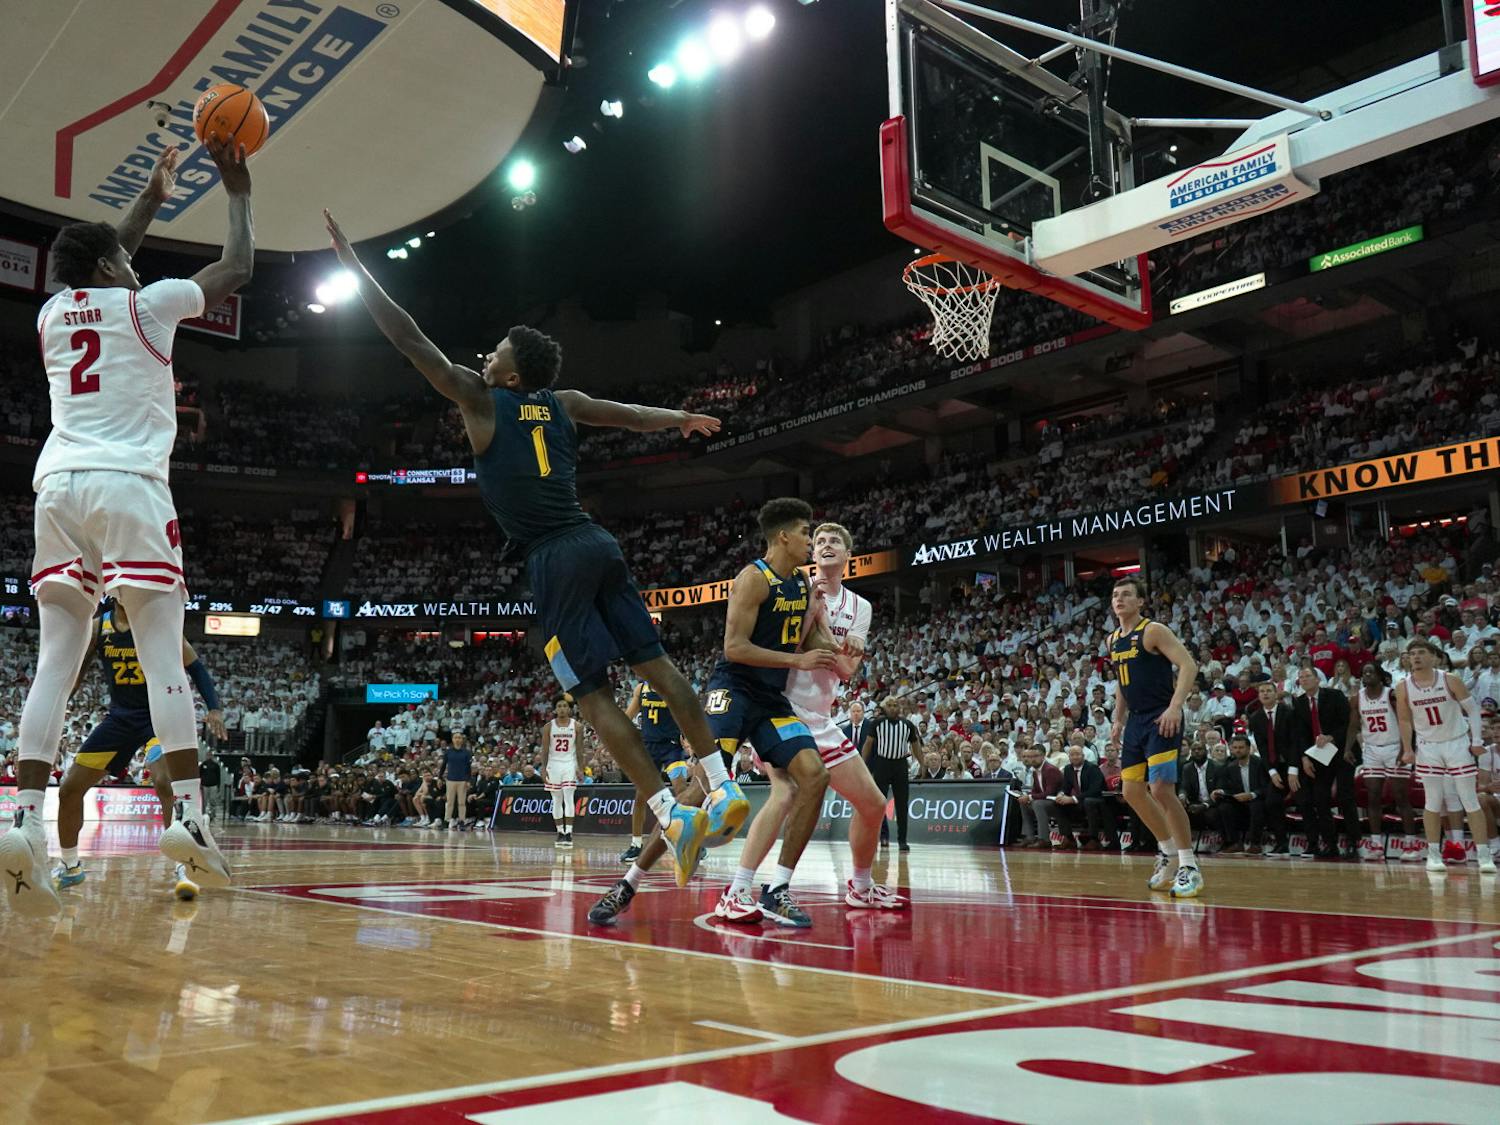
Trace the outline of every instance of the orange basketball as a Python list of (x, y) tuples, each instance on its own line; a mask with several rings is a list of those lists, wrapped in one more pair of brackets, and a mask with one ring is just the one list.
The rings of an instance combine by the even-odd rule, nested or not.
[(206, 142), (211, 138), (243, 145), (247, 156), (256, 152), (267, 139), (270, 129), (268, 115), (261, 100), (249, 90), (235, 84), (218, 84), (206, 90), (196, 103), (193, 118), (195, 132), (200, 141)]

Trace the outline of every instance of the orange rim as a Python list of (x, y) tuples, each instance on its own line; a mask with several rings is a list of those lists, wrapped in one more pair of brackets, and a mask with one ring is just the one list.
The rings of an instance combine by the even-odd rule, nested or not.
[(961, 260), (946, 254), (934, 252), (915, 259), (907, 264), (903, 271), (903, 280), (908, 287), (936, 296), (943, 296), (976, 292), (988, 292), (1003, 285), (997, 278), (986, 274), (983, 280), (964, 286), (946, 287), (929, 284), (919, 277), (913, 278), (913, 271), (927, 266), (956, 264), (972, 269), (979, 269)]

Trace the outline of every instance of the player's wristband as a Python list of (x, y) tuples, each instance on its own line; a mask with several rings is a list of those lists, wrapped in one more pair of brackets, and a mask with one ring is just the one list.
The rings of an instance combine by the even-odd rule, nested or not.
[(195, 660), (186, 667), (186, 672), (196, 687), (208, 711), (215, 711), (220, 709), (220, 703), (212, 677), (200, 658)]

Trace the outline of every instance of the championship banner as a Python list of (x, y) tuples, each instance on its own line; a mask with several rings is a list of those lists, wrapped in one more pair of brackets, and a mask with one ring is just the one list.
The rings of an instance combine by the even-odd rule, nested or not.
[(188, 319), (181, 322), (183, 327), (209, 334), (236, 340), (240, 340), (241, 330), (242, 297), (238, 294), (230, 294), (218, 305), (211, 309), (206, 310), (202, 316)]
[(1397, 454), (1288, 476), (1269, 482), (1270, 503), (1280, 505), (1302, 503), (1500, 469), (1500, 437), (1488, 437), (1480, 440), (1436, 447), (1405, 454)]
[(41, 285), (41, 246), (8, 238), (0, 238), (0, 284), (35, 293)]
[[(997, 846), (999, 842), (1008, 789), (995, 782), (930, 782), (911, 784), (908, 802), (909, 842)], [(628, 834), (636, 789), (626, 785), (590, 785), (577, 788), (573, 813), (575, 831), (582, 834)], [(551, 795), (539, 784), (504, 787), (496, 807), (491, 826), (498, 830), (555, 832)], [(854, 807), (831, 790), (825, 795), (812, 839), (822, 841), (846, 841)], [(766, 804), (770, 793), (769, 785), (754, 784), (743, 787), (753, 816)], [(893, 806), (887, 801), (886, 817), (895, 833)]]
[[(91, 790), (84, 799), (83, 818), (85, 823), (113, 822), (137, 823), (158, 822), (162, 819), (160, 803), (154, 789), (147, 787), (100, 786)], [(0, 786), (0, 820), (13, 820), (17, 802), (18, 789), (13, 786)], [(57, 820), (59, 793), (58, 787), (52, 786), (45, 790), (43, 820), (52, 821)]]
[(1245, 489), (1229, 488), (1207, 493), (1144, 502), (1127, 508), (1064, 517), (1057, 520), (987, 531), (962, 539), (921, 545), (907, 550), (907, 565), (918, 567), (967, 559), (977, 559), (1018, 550), (1064, 550), (1091, 541), (1112, 536), (1136, 534), (1160, 528), (1174, 528), (1205, 520), (1234, 516), (1244, 505)]
[[(683, 587), (650, 589), (641, 592), (642, 600), (648, 609), (654, 611), (688, 607), (726, 601), (729, 596), (732, 578)], [(900, 551), (888, 550), (850, 557), (844, 573), (844, 581), (892, 572), (900, 568)], [(803, 570), (810, 573), (810, 565)]]

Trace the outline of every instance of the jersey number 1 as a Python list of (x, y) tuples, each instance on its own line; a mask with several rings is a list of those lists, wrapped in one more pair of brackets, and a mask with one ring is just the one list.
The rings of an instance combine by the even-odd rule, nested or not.
[(75, 395), (98, 392), (100, 388), (99, 374), (89, 370), (101, 355), (101, 341), (97, 330), (84, 328), (75, 331), (70, 338), (71, 347), (76, 350), (82, 350), (83, 356), (71, 367), (71, 393)]
[(539, 471), (539, 476), (544, 478), (550, 475), (551, 469), (545, 438), (544, 427), (539, 425), (532, 429), (532, 438)]

